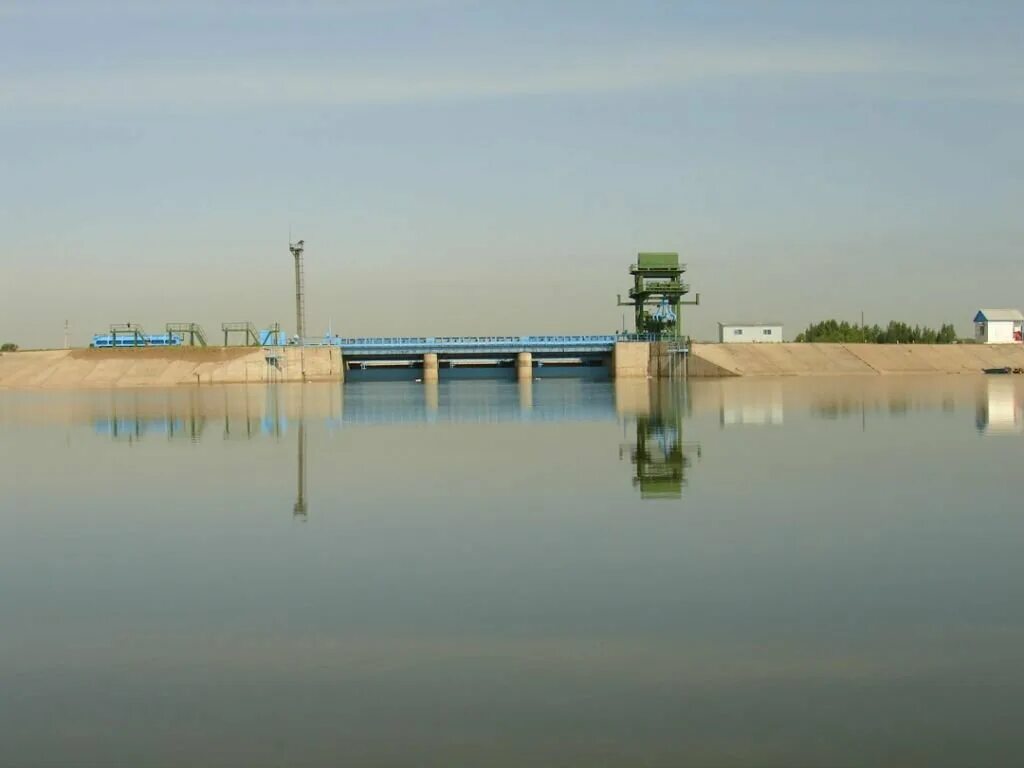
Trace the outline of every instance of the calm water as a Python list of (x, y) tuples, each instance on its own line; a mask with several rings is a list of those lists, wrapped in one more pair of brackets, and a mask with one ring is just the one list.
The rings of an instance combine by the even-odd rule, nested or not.
[(686, 389), (645, 382), (619, 386), (595, 381), (451, 382), (436, 387), (399, 383), (74, 393), (0, 392), (0, 764), (7, 766), (1002, 766), (1019, 764), (1024, 742), (1018, 716), (1024, 696), (1024, 385), (1009, 377), (697, 382)]

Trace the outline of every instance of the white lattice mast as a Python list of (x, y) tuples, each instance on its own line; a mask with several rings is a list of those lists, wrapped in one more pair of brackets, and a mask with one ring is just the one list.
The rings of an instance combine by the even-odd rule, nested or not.
[(300, 240), (296, 243), (290, 243), (289, 248), (295, 260), (296, 307), (296, 333), (300, 345), (304, 345), (305, 333), (305, 301), (304, 278), (304, 241)]

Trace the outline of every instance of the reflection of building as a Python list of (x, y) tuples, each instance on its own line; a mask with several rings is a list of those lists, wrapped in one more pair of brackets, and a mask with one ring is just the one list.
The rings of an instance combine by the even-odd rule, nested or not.
[(761, 383), (752, 386), (744, 382), (723, 382), (721, 395), (720, 422), (723, 426), (759, 426), (783, 424), (784, 412), (782, 384), (777, 382)]
[(990, 378), (986, 380), (987, 388), (979, 397), (976, 413), (976, 421), (979, 431), (988, 434), (1017, 434), (1024, 433), (1024, 409), (1021, 395), (1013, 378)]
[(647, 413), (637, 413), (635, 443), (619, 450), (629, 449), (630, 461), (635, 465), (634, 486), (639, 488), (643, 499), (681, 499), (682, 488), (687, 484), (686, 471), (691, 464), (690, 455), (700, 456), (700, 445), (683, 443), (683, 414), (687, 405), (685, 386), (675, 386), (651, 382), (648, 391), (650, 407)]

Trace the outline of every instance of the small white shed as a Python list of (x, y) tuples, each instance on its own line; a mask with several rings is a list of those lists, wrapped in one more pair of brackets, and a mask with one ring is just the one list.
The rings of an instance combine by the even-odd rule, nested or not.
[(1024, 314), (1015, 309), (981, 309), (974, 318), (975, 330), (975, 338), (978, 343), (999, 344), (1022, 343), (1024, 328)]
[(719, 322), (719, 343), (779, 343), (783, 341), (783, 327), (781, 323), (767, 322), (758, 323), (746, 322), (735, 322), (723, 323)]

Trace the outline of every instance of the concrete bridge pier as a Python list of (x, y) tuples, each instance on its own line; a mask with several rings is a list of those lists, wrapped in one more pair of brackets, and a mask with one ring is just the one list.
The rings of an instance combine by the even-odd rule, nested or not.
[(528, 352), (520, 352), (517, 356), (516, 366), (517, 370), (517, 377), (519, 381), (532, 381), (533, 377), (533, 372), (532, 353)]
[(438, 355), (435, 353), (425, 353), (423, 356), (423, 382), (437, 382), (439, 377)]

